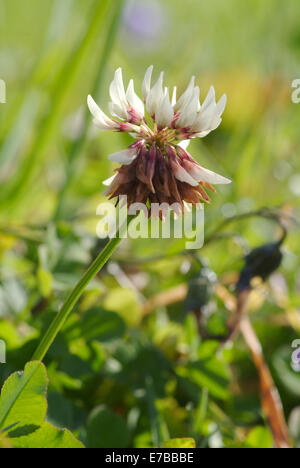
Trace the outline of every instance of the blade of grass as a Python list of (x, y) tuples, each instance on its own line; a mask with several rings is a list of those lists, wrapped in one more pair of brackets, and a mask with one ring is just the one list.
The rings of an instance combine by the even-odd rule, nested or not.
[(59, 116), (64, 98), (68, 89), (71, 85), (85, 54), (100, 28), (106, 17), (106, 11), (111, 2), (110, 0), (102, 0), (101, 2), (97, 2), (93, 5), (90, 22), (75, 47), (68, 60), (62, 68), (52, 94), (52, 109), (48, 109), (36, 132), (37, 136), (32, 147), (26, 155), (18, 172), (11, 182), (2, 188), (0, 195), (0, 204), (6, 204), (17, 200), (18, 198), (28, 186), (35, 171), (38, 162), (41, 158), (46, 148), (51, 136), (54, 125)]
[(150, 423), (152, 436), (152, 440), (155, 447), (160, 447), (162, 441), (161, 430), (160, 426), (159, 415), (155, 405), (155, 393), (153, 388), (153, 384), (152, 377), (148, 376), (146, 379), (146, 397), (148, 412)]
[[(31, 124), (31, 120), (28, 121), (22, 110), (32, 98), (31, 95), (35, 96), (41, 92), (37, 89), (40, 84), (40, 77), (45, 75), (45, 68), (49, 68), (49, 60), (54, 61), (55, 50), (61, 50), (61, 36), (65, 31), (65, 27), (71, 5), (71, 0), (63, 2), (56, 0), (53, 4), (52, 11), (50, 15), (50, 20), (46, 30), (44, 40), (42, 40), (40, 49), (36, 56), (28, 76), (24, 81), (22, 88), (22, 92), (18, 93), (15, 103), (9, 106), (5, 116), (5, 124), (0, 127), (0, 139), (3, 140), (0, 156), (0, 161), (11, 154), (8, 148), (4, 147), (11, 134), (15, 140), (15, 145), (19, 147), (21, 138), (18, 134), (19, 123), (24, 121), (27, 127)], [(22, 117), (24, 114), (24, 120)]]
[[(89, 125), (91, 117), (86, 105), (85, 109), (83, 130), (77, 139), (73, 143), (70, 149), (66, 170), (66, 175), (64, 183), (62, 186), (58, 195), (58, 200), (54, 215), (54, 220), (57, 221), (60, 219), (62, 212), (64, 200), (67, 192), (72, 182), (76, 168), (76, 162), (81, 153), (83, 147), (86, 141)], [(116, 0), (115, 3), (111, 22), (107, 34), (101, 58), (100, 59), (95, 81), (91, 91), (95, 99), (100, 93), (103, 78), (110, 55), (113, 49), (118, 29), (119, 21), (121, 16), (124, 0)]]

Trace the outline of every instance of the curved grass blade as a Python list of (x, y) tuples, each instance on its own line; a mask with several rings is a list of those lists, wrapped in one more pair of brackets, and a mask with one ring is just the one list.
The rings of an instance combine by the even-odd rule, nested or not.
[[(67, 163), (65, 181), (58, 195), (58, 200), (54, 216), (54, 220), (57, 221), (61, 216), (65, 196), (68, 189), (71, 184), (76, 168), (76, 162), (81, 153), (81, 151), (85, 143), (91, 118), (90, 113), (86, 106), (84, 117), (84, 121), (83, 130), (78, 138), (73, 143), (70, 149), (69, 155)], [(114, 45), (118, 29), (119, 22), (122, 11), (124, 0), (116, 0), (112, 17), (112, 19), (105, 42), (101, 59), (100, 59), (95, 81), (92, 90), (92, 95), (97, 97), (100, 92), (103, 78), (108, 60)]]
[(84, 56), (91, 43), (92, 43), (100, 27), (106, 16), (106, 10), (111, 1), (103, 0), (100, 2), (96, 2), (97, 7), (93, 6), (91, 16), (91, 20), (79, 41), (77, 43), (67, 62), (63, 66), (52, 94), (52, 109), (47, 109), (47, 113), (42, 120), (36, 132), (37, 136), (31, 148), (25, 157), (18, 172), (11, 182), (2, 188), (0, 195), (0, 204), (5, 204), (15, 202), (29, 184), (34, 173), (37, 165), (45, 150), (52, 134), (53, 128), (59, 116), (62, 105), (66, 92), (71, 85)]

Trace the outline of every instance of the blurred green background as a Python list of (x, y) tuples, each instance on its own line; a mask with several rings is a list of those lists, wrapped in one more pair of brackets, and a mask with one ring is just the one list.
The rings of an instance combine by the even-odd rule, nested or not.
[[(291, 102), (292, 81), (300, 77), (299, 1), (259, 0), (188, 0), (176, 2), (169, 0), (42, 0), (0, 0), (0, 78), (7, 83), (7, 103), (0, 105), (0, 337), (7, 343), (7, 365), (0, 365), (1, 385), (11, 372), (24, 368), (40, 337), (66, 296), (103, 244), (96, 237), (96, 206), (104, 200), (102, 182), (110, 176), (115, 166), (106, 159), (109, 154), (126, 147), (131, 141), (127, 135), (98, 132), (93, 128), (86, 107), (86, 98), (91, 92), (103, 110), (107, 111), (108, 87), (115, 69), (121, 65), (126, 83), (133, 77), (139, 94), (145, 69), (154, 63), (156, 73), (165, 69), (167, 84), (184, 90), (192, 74), (196, 75), (203, 99), (212, 83), (219, 98), (225, 92), (228, 97), (228, 105), (220, 128), (204, 139), (192, 142), (190, 152), (204, 166), (232, 178), (234, 184), (221, 188), (205, 211), (207, 236), (226, 218), (265, 207), (280, 209), (288, 222), (289, 235), (285, 244), (283, 265), (267, 285), (259, 285), (252, 295), (251, 317), (280, 393), (295, 443), (300, 443), (300, 376), (291, 367), (292, 341), (300, 337), (299, 209), (300, 181), (299, 144), (300, 106)], [(210, 291), (211, 282), (218, 281), (232, 293), (246, 250), (278, 238), (277, 226), (267, 220), (248, 218), (230, 225), (228, 232), (235, 234), (208, 245), (191, 257), (184, 253), (184, 242), (176, 240), (140, 240), (124, 242), (106, 269), (93, 281), (45, 359), (49, 376), (49, 420), (61, 427), (67, 427), (88, 446), (111, 447), (154, 447), (173, 437), (194, 437), (198, 447), (239, 447), (272, 446), (272, 439), (261, 410), (257, 374), (243, 340), (239, 338), (221, 353), (218, 340), (206, 337), (226, 336), (228, 313), (222, 300)], [(199, 337), (195, 318), (191, 309), (203, 308), (205, 334)], [(192, 294), (192, 305), (185, 299), (186, 289), (198, 279), (203, 287)], [(210, 293), (203, 302), (203, 288)], [(204, 264), (211, 272), (200, 270)]]

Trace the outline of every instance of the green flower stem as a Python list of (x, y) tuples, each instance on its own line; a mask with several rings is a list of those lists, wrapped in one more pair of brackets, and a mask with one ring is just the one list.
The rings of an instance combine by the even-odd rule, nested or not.
[[(109, 259), (123, 238), (117, 232), (116, 237), (110, 240), (77, 284), (63, 305), (61, 309), (51, 324), (35, 352), (32, 358), (32, 360), (42, 361), (54, 340), (62, 328), (73, 308), (83, 293), (85, 289), (90, 282), (98, 273)], [(128, 217), (127, 226), (128, 226), (133, 217)]]

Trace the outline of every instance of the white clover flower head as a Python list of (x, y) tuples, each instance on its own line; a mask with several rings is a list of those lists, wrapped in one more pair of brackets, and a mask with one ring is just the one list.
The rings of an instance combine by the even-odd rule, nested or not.
[[(104, 183), (109, 186), (106, 193), (111, 198), (127, 195), (129, 205), (136, 202), (147, 203), (180, 203), (183, 212), (185, 204), (196, 204), (200, 201), (211, 202), (205, 188), (215, 192), (213, 184), (230, 184), (230, 180), (200, 166), (186, 150), (191, 139), (199, 137), (203, 138), (220, 125), (226, 104), (226, 94), (216, 103), (215, 89), (211, 87), (204, 102), (200, 105), (200, 89), (195, 84), (195, 77), (192, 78), (186, 90), (177, 101), (177, 87), (173, 89), (171, 98), (169, 89), (163, 85), (164, 73), (160, 74), (158, 80), (152, 85), (153, 65), (146, 70), (142, 88), (143, 102), (135, 93), (133, 79), (125, 92), (121, 68), (117, 69), (109, 90), (111, 100), (109, 104), (110, 118), (101, 110), (92, 97), (88, 95), (88, 106), (94, 118), (95, 125), (101, 130), (110, 130), (128, 133), (137, 140), (128, 148), (109, 156), (109, 160), (123, 164), (115, 175)], [(150, 118), (146, 117), (145, 108), (147, 113)]]

